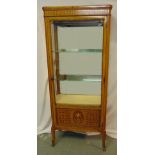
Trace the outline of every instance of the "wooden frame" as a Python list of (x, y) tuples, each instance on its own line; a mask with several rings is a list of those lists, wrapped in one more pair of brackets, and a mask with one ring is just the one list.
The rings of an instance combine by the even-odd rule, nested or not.
[[(108, 76), (109, 53), (110, 31), (110, 27), (111, 13), (112, 5), (102, 5), (100, 6), (81, 6), (47, 7), (43, 7), (45, 24), (46, 45), (47, 51), (47, 55), (48, 73), (49, 83), (50, 99), (51, 107), (52, 125), (51, 129), (52, 137), (52, 144), (55, 145), (55, 130), (79, 131), (92, 131), (92, 132), (96, 131), (102, 133), (102, 146), (105, 151), (106, 128), (106, 116), (107, 98)], [(101, 95), (101, 106), (96, 106), (92, 107), (90, 106), (58, 105), (56, 104), (55, 91), (54, 75), (53, 58), (53, 52), (52, 43), (53, 39), (56, 52), (58, 49), (58, 40), (57, 27), (54, 27), (54, 29), (51, 29), (51, 24), (56, 21), (64, 21), (75, 20), (79, 21), (86, 20), (97, 20), (103, 20), (104, 26), (103, 37), (104, 35), (103, 43), (104, 55), (102, 54), (102, 72)], [(58, 79), (59, 77), (59, 56), (60, 55), (56, 54), (56, 64), (57, 90), (57, 94), (61, 93), (60, 92), (60, 84)]]

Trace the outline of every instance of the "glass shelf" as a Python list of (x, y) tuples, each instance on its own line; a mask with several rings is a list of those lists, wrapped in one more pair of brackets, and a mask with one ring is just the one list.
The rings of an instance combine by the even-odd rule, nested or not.
[(92, 82), (101, 82), (101, 75), (59, 75), (59, 80), (64, 81), (77, 81)]
[(64, 53), (62, 52), (71, 52), (75, 53), (73, 52), (78, 53), (79, 52), (80, 53), (84, 53), (82, 52), (87, 53), (91, 52), (94, 53), (101, 53), (102, 51), (102, 49), (61, 49), (59, 50), (54, 52)]

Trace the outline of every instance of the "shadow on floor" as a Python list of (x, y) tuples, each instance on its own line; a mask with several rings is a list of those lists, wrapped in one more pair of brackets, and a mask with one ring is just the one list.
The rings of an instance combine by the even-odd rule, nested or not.
[(53, 147), (52, 148), (51, 141), (51, 134), (44, 134), (38, 135), (37, 140), (37, 155), (117, 155), (117, 140), (109, 137), (107, 135), (106, 142), (106, 152), (103, 152), (102, 148), (102, 144), (101, 135), (89, 136), (85, 135), (85, 134), (70, 132), (62, 132), (58, 131), (60, 132), (56, 132), (56, 145)]

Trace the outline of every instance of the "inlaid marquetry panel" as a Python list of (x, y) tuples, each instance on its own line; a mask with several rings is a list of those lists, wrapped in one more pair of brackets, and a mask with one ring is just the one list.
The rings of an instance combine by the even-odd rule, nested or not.
[(99, 127), (100, 119), (100, 110), (96, 109), (81, 109), (65, 108), (57, 108), (56, 111), (57, 115), (56, 113), (57, 118), (56, 118), (58, 126), (66, 126), (70, 125), (72, 127), (89, 127), (87, 128), (95, 127)]

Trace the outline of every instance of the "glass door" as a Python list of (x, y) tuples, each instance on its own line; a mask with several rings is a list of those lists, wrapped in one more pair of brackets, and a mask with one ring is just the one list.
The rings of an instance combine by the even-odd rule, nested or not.
[(98, 20), (86, 20), (84, 21), (56, 21), (53, 26), (54, 32), (54, 36), (52, 39), (53, 44), (54, 66), (55, 76), (56, 102), (57, 104), (84, 105), (101, 105), (101, 88), (102, 68), (103, 34), (103, 25), (102, 21)]

